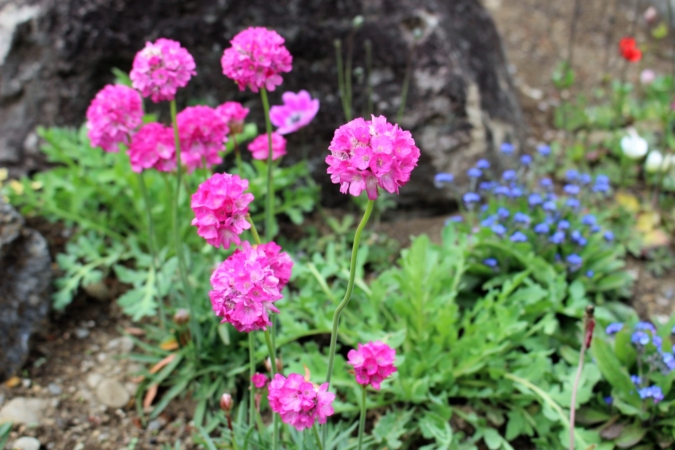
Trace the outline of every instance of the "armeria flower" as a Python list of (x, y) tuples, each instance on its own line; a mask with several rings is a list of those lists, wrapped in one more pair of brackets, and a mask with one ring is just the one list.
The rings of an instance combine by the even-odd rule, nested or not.
[(181, 149), (181, 159), (188, 172), (192, 172), (196, 167), (210, 167), (222, 162), (219, 152), (223, 149), (223, 144), (227, 139), (228, 127), (223, 119), (218, 115), (214, 109), (207, 106), (200, 105), (186, 108), (177, 115), (177, 120)]
[(254, 386), (258, 389), (262, 389), (267, 385), (268, 379), (266, 375), (260, 373), (256, 373), (252, 376), (251, 380)]
[(211, 245), (228, 249), (231, 243), (240, 244), (239, 235), (251, 226), (246, 219), (249, 210), (248, 205), (253, 199), (253, 195), (249, 193), (244, 193), (248, 188), (248, 180), (242, 179), (237, 175), (223, 174), (216, 173), (202, 183), (192, 196), (191, 206), (195, 214), (192, 225), (197, 226), (199, 236), (203, 237)]
[(298, 374), (291, 373), (287, 378), (277, 373), (270, 383), (268, 397), (270, 408), (275, 412), (279, 414), (283, 422), (294, 427), (299, 431), (313, 426), (315, 422), (322, 424), (335, 412), (332, 405), (336, 395), (328, 391), (328, 383), (317, 385), (310, 382)]
[(277, 32), (261, 27), (250, 27), (236, 35), (230, 42), (232, 46), (224, 51), (221, 61), (223, 74), (236, 82), (241, 91), (247, 87), (256, 93), (261, 87), (273, 92), (277, 86), (282, 83), (281, 73), (289, 72), (292, 67), (292, 56), (283, 44), (285, 40)]
[(641, 60), (642, 54), (641, 50), (637, 47), (635, 39), (631, 37), (625, 37), (620, 40), (619, 47), (620, 52), (624, 59), (630, 62), (637, 62)]
[[(269, 153), (269, 139), (267, 134), (261, 134), (252, 141), (248, 146), (248, 150), (252, 152), (252, 158), (259, 160), (267, 160)], [(285, 138), (276, 132), (272, 132), (272, 159), (275, 160), (285, 155), (286, 153), (286, 146), (287, 142)]]
[(389, 376), (397, 371), (394, 362), (396, 355), (395, 350), (385, 343), (380, 341), (372, 341), (366, 344), (358, 343), (358, 350), (351, 349), (348, 353), (348, 363), (354, 367), (355, 374), (357, 383), (365, 386), (370, 385), (376, 390), (380, 390), (380, 383)]
[(281, 247), (274, 242), (270, 242), (256, 246), (258, 250), (264, 253), (273, 272), (275, 277), (278, 279), (278, 286), (279, 290), (283, 289), (290, 280), (294, 263), (293, 261), (287, 253), (281, 251)]
[(229, 101), (222, 104), (215, 109), (215, 111), (227, 125), (231, 134), (238, 134), (242, 132), (244, 121), (249, 112), (249, 108), (245, 108), (241, 103), (233, 101)]
[(136, 54), (130, 76), (134, 88), (139, 90), (144, 97), (149, 97), (155, 102), (173, 100), (178, 89), (187, 85), (191, 77), (196, 75), (194, 59), (186, 49), (181, 47), (180, 43), (169, 39), (161, 38), (152, 43), (147, 42), (145, 48)]
[(270, 112), (270, 120), (274, 126), (278, 127), (277, 132), (282, 135), (296, 131), (310, 123), (316, 115), (319, 109), (319, 100), (311, 98), (310, 94), (306, 90), (302, 90), (296, 94), (292, 92), (286, 92), (282, 95), (283, 105), (276, 105), (271, 107)]
[(107, 152), (118, 152), (118, 144), (128, 144), (131, 135), (142, 122), (143, 113), (141, 96), (135, 90), (123, 85), (107, 85), (94, 97), (86, 112), (87, 120), (88, 136), (93, 147), (100, 147)]
[(449, 184), (453, 182), (454, 181), (454, 177), (452, 174), (448, 173), (439, 173), (434, 176), (434, 185), (436, 188), (440, 188), (445, 184)]
[(609, 334), (610, 335), (615, 334), (622, 330), (624, 325), (620, 322), (615, 322), (608, 324), (606, 329), (605, 327), (605, 333)]
[(384, 116), (373, 116), (369, 122), (359, 117), (337, 129), (329, 147), (331, 154), (325, 158), (329, 167), (327, 171), (331, 176), (332, 183), (340, 184), (340, 191), (344, 194), (348, 192), (354, 196), (359, 196), (364, 189), (371, 201), (378, 197), (378, 187), (390, 193), (398, 193), (400, 187), (406, 184), (410, 178), (410, 174), (416, 165), (420, 156), (420, 150), (417, 148), (410, 132), (403, 130), (396, 125), (390, 124)]
[(623, 154), (630, 159), (640, 159), (646, 155), (648, 150), (648, 144), (646, 140), (640, 136), (633, 128), (629, 129), (628, 134), (621, 139), (620, 143)]
[(169, 172), (175, 169), (176, 165), (175, 156), (175, 145), (173, 129), (158, 123), (148, 123), (142, 127), (132, 138), (128, 151), (132, 170), (138, 173), (145, 169), (154, 168), (161, 172)]
[(664, 399), (663, 392), (659, 386), (653, 385), (655, 386), (646, 387), (639, 390), (638, 393), (641, 399), (646, 400), (644, 399), (652, 398), (655, 404)]
[(650, 69), (644, 69), (640, 74), (640, 80), (641, 84), (645, 85), (649, 85), (650, 84), (655, 80), (656, 76), (656, 75), (654, 71)]
[(271, 312), (278, 313), (279, 311), (272, 303), (282, 298), (279, 282), (271, 263), (262, 246), (252, 247), (249, 242), (243, 242), (240, 248), (217, 267), (211, 277), (212, 289), (209, 293), (213, 309), (216, 315), (223, 318), (222, 322), (230, 322), (239, 332), (249, 332), (259, 330), (266, 330), (272, 323), (269, 316)]

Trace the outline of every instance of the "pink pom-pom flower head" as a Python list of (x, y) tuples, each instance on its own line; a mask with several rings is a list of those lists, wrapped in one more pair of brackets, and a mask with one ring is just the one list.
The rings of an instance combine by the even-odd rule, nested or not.
[(229, 101), (222, 104), (216, 108), (216, 112), (225, 122), (229, 128), (231, 134), (237, 134), (242, 133), (244, 121), (249, 112), (249, 108), (245, 108), (239, 102)]
[(380, 341), (371, 342), (364, 344), (358, 343), (358, 350), (351, 349), (348, 353), (348, 363), (354, 367), (356, 381), (360, 384), (365, 386), (370, 385), (376, 390), (380, 390), (380, 383), (391, 374), (397, 371), (394, 362), (396, 355), (395, 350), (386, 344)]
[(283, 422), (294, 427), (299, 431), (313, 426), (315, 422), (323, 425), (329, 417), (335, 412), (332, 405), (336, 395), (328, 391), (328, 383), (317, 385), (310, 382), (298, 374), (291, 373), (287, 378), (280, 374), (276, 374), (270, 383), (268, 397), (270, 408), (281, 416)]
[(265, 330), (272, 325), (269, 314), (280, 312), (272, 303), (281, 299), (279, 279), (267, 256), (263, 245), (252, 247), (249, 242), (244, 242), (240, 248), (216, 268), (211, 277), (212, 289), (209, 294), (214, 312), (218, 316), (223, 318), (222, 322), (230, 322), (239, 332), (249, 332), (259, 330)]
[(316, 115), (319, 109), (319, 100), (311, 98), (310, 94), (306, 90), (302, 90), (296, 94), (292, 92), (286, 92), (282, 95), (283, 105), (276, 105), (271, 107), (270, 112), (270, 119), (273, 125), (278, 126), (277, 133), (284, 135), (296, 131), (310, 123)]
[(261, 27), (250, 27), (236, 35), (230, 42), (232, 46), (224, 51), (221, 61), (223, 74), (235, 81), (242, 91), (247, 87), (256, 93), (262, 87), (272, 92), (277, 85), (281, 84), (283, 80), (280, 74), (292, 70), (292, 57), (284, 45), (284, 40), (277, 32)]
[(384, 116), (373, 117), (369, 122), (359, 117), (337, 129), (329, 148), (332, 154), (326, 157), (326, 162), (329, 166), (327, 171), (333, 183), (340, 184), (340, 192), (358, 196), (366, 189), (369, 200), (375, 200), (378, 196), (378, 187), (392, 193), (398, 193), (400, 187), (407, 182), (420, 157), (420, 150), (417, 148), (410, 132), (400, 129), (397, 125), (389, 124)]
[(131, 88), (121, 85), (107, 85), (95, 96), (87, 110), (86, 116), (87, 120), (88, 136), (93, 147), (100, 147), (107, 152), (118, 152), (118, 144), (129, 144), (130, 137), (141, 124), (143, 115), (142, 100), (138, 92)]
[(133, 87), (139, 90), (144, 97), (149, 97), (155, 102), (173, 100), (178, 89), (187, 85), (191, 77), (196, 75), (194, 60), (190, 53), (177, 42), (169, 39), (161, 38), (152, 43), (147, 42), (145, 47), (135, 55), (130, 76)]
[(260, 373), (256, 373), (252, 376), (251, 380), (254, 386), (258, 389), (262, 389), (267, 385), (268, 379), (266, 375)]
[(153, 168), (161, 172), (169, 172), (175, 169), (176, 165), (175, 156), (174, 134), (172, 129), (161, 124), (157, 123), (147, 123), (132, 137), (128, 153), (130, 160), (132, 171), (139, 173), (146, 169)]
[(196, 167), (210, 167), (222, 162), (219, 152), (223, 149), (223, 143), (227, 140), (228, 128), (224, 120), (216, 112), (213, 108), (200, 105), (186, 108), (177, 115), (177, 120), (181, 149), (181, 159), (188, 172), (192, 172)]
[[(261, 134), (252, 141), (248, 146), (248, 150), (252, 152), (252, 158), (259, 160), (267, 160), (269, 153), (269, 143), (267, 134)], [(286, 144), (287, 142), (285, 138), (276, 132), (272, 132), (272, 159), (275, 160), (285, 155), (286, 153)]]
[(246, 219), (249, 210), (248, 206), (253, 199), (253, 194), (244, 192), (248, 189), (248, 180), (242, 179), (237, 175), (223, 174), (216, 173), (201, 184), (191, 199), (191, 206), (195, 214), (192, 224), (198, 228), (198, 234), (205, 239), (211, 245), (228, 249), (231, 243), (240, 244), (239, 235), (245, 230), (250, 228), (250, 224)]

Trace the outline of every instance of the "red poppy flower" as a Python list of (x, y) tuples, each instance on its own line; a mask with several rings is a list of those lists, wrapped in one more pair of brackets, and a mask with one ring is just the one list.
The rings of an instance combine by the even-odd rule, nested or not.
[(619, 46), (620, 52), (624, 59), (630, 62), (636, 62), (640, 61), (642, 54), (641, 50), (636, 46), (636, 42), (634, 38), (630, 37), (625, 37), (620, 40)]

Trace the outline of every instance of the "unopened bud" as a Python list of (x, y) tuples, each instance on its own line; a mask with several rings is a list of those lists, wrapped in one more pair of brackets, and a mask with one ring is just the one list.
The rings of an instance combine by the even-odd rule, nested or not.
[(362, 15), (358, 15), (354, 17), (352, 25), (356, 29), (360, 28), (363, 24), (364, 22), (364, 18)]
[(231, 122), (229, 125), (230, 130), (230, 134), (235, 135), (239, 134), (243, 132), (244, 125), (244, 121), (238, 121), (234, 122)]
[(185, 309), (181, 308), (176, 311), (173, 318), (174, 323), (178, 325), (184, 325), (188, 323), (190, 319), (190, 317), (189, 312)]
[[(277, 356), (275, 361), (276, 365), (277, 373), (281, 373), (283, 368), (283, 364), (282, 360), (280, 356)], [(272, 372), (271, 367), (271, 362), (269, 356), (265, 361), (265, 367), (267, 371), (271, 373)]]
[(227, 413), (227, 412), (232, 411), (231, 410), (233, 406), (233, 401), (232, 396), (228, 393), (224, 393), (221, 397), (220, 402), (220, 406), (223, 411)]

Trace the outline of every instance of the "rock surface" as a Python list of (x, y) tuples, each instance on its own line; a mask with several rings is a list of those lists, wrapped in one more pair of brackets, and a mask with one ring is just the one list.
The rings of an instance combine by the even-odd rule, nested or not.
[(40, 424), (49, 405), (48, 400), (34, 398), (16, 397), (5, 404), (0, 410), (0, 423), (11, 422), (16, 424), (35, 425)]
[[(9, 166), (15, 174), (39, 165), (39, 154), (34, 129), (37, 124), (80, 125), (89, 102), (100, 88), (113, 81), (111, 67), (129, 71), (134, 54), (149, 40), (164, 37), (179, 40), (195, 57), (198, 74), (179, 95), (179, 105), (196, 98), (215, 105), (234, 98), (253, 108), (251, 118), (262, 124), (262, 109), (257, 94), (238, 91), (234, 83), (221, 74), (220, 59), (231, 38), (245, 27), (258, 25), (274, 28), (284, 37), (293, 56), (293, 72), (284, 76), (284, 84), (271, 95), (271, 103), (278, 103), (282, 91), (307, 89), (322, 102), (318, 117), (304, 132), (289, 136), (289, 161), (308, 153), (316, 177), (323, 185), (330, 185), (323, 160), (334, 129), (345, 121), (338, 93), (334, 40), (340, 38), (346, 56), (355, 17), (361, 14), (364, 23), (353, 35), (353, 85), (355, 117), (363, 115), (367, 105), (365, 41), (372, 42), (372, 72), (370, 79), (374, 112), (395, 121), (408, 62), (411, 68), (410, 87), (402, 125), (412, 131), (424, 155), (400, 199), (405, 203), (433, 203), (448, 194), (433, 189), (432, 176), (441, 170), (462, 173), (482, 156), (495, 156), (495, 149), (505, 140), (520, 146), (524, 127), (498, 34), (489, 14), (477, 0), (287, 0), (272, 2), (265, 0), (150, 0), (142, 2), (127, 0), (13, 0), (0, 10), (0, 24), (8, 17), (12, 39), (0, 67), (0, 164)], [(323, 191), (329, 201), (343, 198), (334, 185)], [(167, 105), (151, 105), (166, 117)]]
[(10, 448), (13, 450), (39, 450), (41, 445), (39, 440), (33, 437), (25, 437), (21, 437), (14, 442)]
[(0, 338), (0, 380), (8, 378), (21, 368), (28, 354), (28, 344), (31, 336), (45, 318), (50, 305), (49, 292), (51, 277), (50, 257), (45, 239), (36, 231), (26, 228), (22, 217), (0, 198), (0, 275)]

